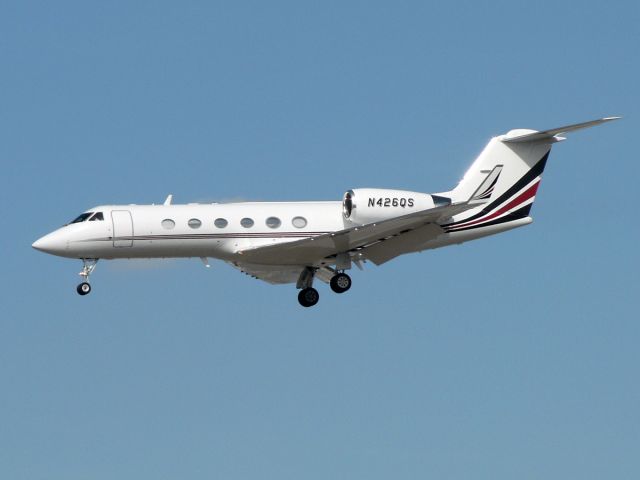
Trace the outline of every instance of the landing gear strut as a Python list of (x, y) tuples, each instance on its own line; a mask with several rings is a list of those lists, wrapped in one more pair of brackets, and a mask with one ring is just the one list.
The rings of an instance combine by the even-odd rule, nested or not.
[(298, 302), (304, 307), (310, 307), (316, 305), (319, 300), (319, 294), (317, 290), (312, 287), (316, 269), (312, 267), (306, 267), (300, 274), (297, 282), (296, 287), (301, 290), (298, 295)]
[(83, 296), (89, 294), (91, 291), (91, 286), (89, 282), (89, 277), (95, 268), (98, 261), (98, 259), (82, 259), (83, 263), (83, 268), (79, 274), (83, 280), (77, 287), (77, 293)]
[(330, 286), (332, 290), (336, 293), (343, 293), (351, 288), (352, 282), (350, 276), (342, 272), (343, 273), (338, 273), (331, 278), (330, 282)]

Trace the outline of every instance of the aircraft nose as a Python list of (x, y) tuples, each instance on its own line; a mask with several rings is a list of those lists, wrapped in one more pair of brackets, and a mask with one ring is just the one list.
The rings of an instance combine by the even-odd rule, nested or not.
[(35, 241), (31, 246), (35, 249), (47, 253), (55, 255), (59, 255), (65, 252), (67, 248), (67, 242), (59, 232), (53, 232), (46, 235)]

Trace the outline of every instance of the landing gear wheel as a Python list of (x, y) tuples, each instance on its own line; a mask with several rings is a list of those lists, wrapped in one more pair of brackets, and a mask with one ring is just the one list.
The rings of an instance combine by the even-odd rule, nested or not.
[(351, 278), (347, 274), (343, 273), (338, 273), (331, 278), (330, 282), (330, 286), (332, 290), (336, 293), (343, 293), (350, 289), (352, 284)]
[(81, 282), (77, 287), (77, 293), (83, 296), (88, 294), (91, 292), (91, 288), (90, 284), (86, 282)]
[(298, 295), (298, 300), (300, 304), (304, 307), (309, 307), (313, 306), (317, 304), (319, 300), (319, 294), (317, 290), (311, 287), (309, 287), (301, 290)]

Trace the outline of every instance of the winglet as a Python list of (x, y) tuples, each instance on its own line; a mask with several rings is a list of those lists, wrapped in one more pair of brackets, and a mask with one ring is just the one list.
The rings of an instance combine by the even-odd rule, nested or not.
[(529, 131), (517, 130), (512, 130), (501, 138), (502, 142), (507, 143), (515, 143), (530, 142), (547, 139), (548, 140), (557, 141), (562, 139), (556, 136), (566, 133), (602, 124), (622, 118), (618, 116), (608, 117), (581, 123), (570, 125), (548, 130), (540, 131)]
[(163, 206), (164, 205), (171, 205), (172, 203), (173, 195), (171, 194), (169, 194), (164, 202)]

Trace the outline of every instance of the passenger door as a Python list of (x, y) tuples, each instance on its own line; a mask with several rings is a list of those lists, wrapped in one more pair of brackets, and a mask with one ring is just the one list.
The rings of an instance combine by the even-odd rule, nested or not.
[(132, 247), (133, 243), (133, 223), (131, 213), (127, 210), (113, 210), (111, 214), (113, 226), (113, 247)]

